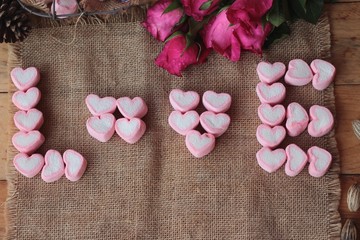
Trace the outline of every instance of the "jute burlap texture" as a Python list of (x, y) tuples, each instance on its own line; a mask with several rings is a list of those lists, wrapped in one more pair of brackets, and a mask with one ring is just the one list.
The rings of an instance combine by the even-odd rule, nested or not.
[[(75, 44), (65, 45), (59, 42), (72, 42), (74, 26), (66, 26), (35, 29), (21, 46), (14, 46), (10, 65), (37, 66), (41, 71), (41, 80), (39, 87), (42, 93), (42, 99), (38, 107), (44, 113), (45, 123), (41, 130), (47, 139), (39, 151), (44, 154), (48, 149), (65, 150), (71, 148), (83, 154), (88, 161), (87, 171), (80, 181), (73, 183), (64, 177), (55, 183), (47, 184), (38, 176), (28, 179), (17, 173), (11, 162), (16, 152), (12, 146), (9, 152), (9, 198), (7, 203), (8, 239), (226, 239), (338, 239), (340, 229), (340, 219), (337, 211), (340, 189), (338, 178), (339, 160), (333, 133), (321, 138), (311, 138), (307, 133), (295, 138), (288, 137), (281, 147), (291, 143), (296, 143), (305, 150), (314, 144), (328, 150), (334, 155), (334, 161), (328, 175), (319, 179), (309, 176), (306, 167), (299, 176), (292, 178), (285, 175), (283, 168), (272, 174), (268, 174), (257, 165), (255, 154), (260, 148), (255, 136), (256, 127), (260, 124), (257, 114), (258, 100), (254, 89), (258, 81), (255, 69), (261, 57), (244, 52), (241, 62), (233, 63), (216, 54), (211, 55), (207, 63), (192, 67), (184, 73), (184, 78), (174, 77), (155, 66), (153, 60), (162, 48), (137, 22), (124, 23), (115, 19), (113, 23), (77, 26)], [(166, 120), (172, 110), (168, 100), (169, 91), (175, 88), (197, 91), (201, 94), (207, 90), (230, 93), (233, 98), (233, 103), (229, 112), (232, 122), (227, 132), (217, 140), (215, 150), (209, 155), (201, 159), (193, 158), (185, 146), (184, 138), (170, 128)], [(143, 138), (135, 145), (128, 145), (116, 135), (107, 143), (101, 143), (90, 137), (85, 128), (85, 120), (91, 116), (84, 103), (85, 97), (91, 93), (118, 98), (124, 96), (142, 96), (148, 104), (149, 112), (145, 119), (147, 130)], [(317, 26), (299, 22), (292, 24), (292, 36), (273, 45), (263, 56), (266, 60), (287, 62), (295, 58), (301, 58), (309, 62), (314, 59), (329, 56), (330, 39), (328, 22), (324, 19)], [(314, 90), (311, 84), (304, 87), (288, 87), (285, 105), (293, 101), (300, 102), (307, 110), (312, 104), (326, 105), (335, 115), (333, 86), (322, 92)], [(203, 107), (198, 107), (199, 112), (205, 111)], [(13, 106), (11, 115), (17, 110)]]

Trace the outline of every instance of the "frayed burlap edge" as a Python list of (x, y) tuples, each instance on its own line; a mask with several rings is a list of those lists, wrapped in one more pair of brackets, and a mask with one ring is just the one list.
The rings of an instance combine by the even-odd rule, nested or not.
[[(326, 176), (329, 183), (327, 191), (327, 200), (329, 209), (328, 216), (329, 226), (328, 231), (330, 239), (339, 239), (341, 228), (341, 218), (338, 210), (341, 194), (339, 174), (340, 172), (340, 160), (335, 137), (335, 129), (327, 137), (330, 152), (333, 154), (333, 161), (332, 166)], [(17, 239), (16, 225), (17, 215), (17, 191), (18, 175), (12, 164), (10, 156), (18, 151), (10, 144), (8, 150), (8, 166), (7, 170), (8, 190), (8, 197), (6, 203), (6, 219), (7, 223), (6, 230), (6, 239)], [(80, 20), (80, 24), (100, 24), (107, 23), (137, 21), (142, 20), (146, 12), (146, 7), (133, 7), (127, 11), (109, 18), (105, 21), (94, 17), (87, 17)], [(321, 58), (329, 58), (331, 45), (330, 34), (330, 27), (328, 18), (325, 14), (319, 21), (318, 47)], [(8, 70), (21, 65), (22, 55), (21, 51), (22, 47), (21, 43), (9, 45)], [(335, 107), (334, 86), (333, 84), (325, 91), (324, 98), (325, 105), (335, 113)], [(37, 27), (42, 28), (67, 26), (76, 23), (73, 21), (67, 21), (61, 22), (47, 19), (43, 19)], [(10, 117), (10, 125), (9, 137), (17, 131)], [(11, 95), (16, 89), (14, 85), (9, 83), (9, 101), (11, 101)], [(16, 111), (15, 106), (10, 105), (9, 110), (11, 117)]]

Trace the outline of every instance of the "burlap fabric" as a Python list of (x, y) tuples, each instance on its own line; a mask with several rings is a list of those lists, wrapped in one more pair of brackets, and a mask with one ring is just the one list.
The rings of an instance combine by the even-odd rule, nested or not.
[[(260, 148), (255, 136), (256, 127), (260, 124), (257, 114), (258, 100), (254, 89), (258, 81), (255, 69), (261, 57), (244, 52), (241, 62), (233, 63), (216, 54), (210, 55), (208, 63), (188, 69), (182, 78), (174, 77), (154, 65), (153, 60), (162, 48), (137, 22), (123, 23), (119, 22), (98, 25), (77, 26), (75, 44), (65, 45), (59, 42), (72, 42), (74, 26), (35, 29), (19, 48), (13, 48), (12, 65), (35, 66), (41, 69), (41, 81), (39, 87), (43, 96), (38, 108), (44, 113), (45, 123), (41, 130), (47, 138), (39, 152), (44, 154), (48, 149), (64, 150), (72, 148), (83, 154), (88, 161), (87, 171), (80, 181), (74, 183), (64, 178), (48, 185), (38, 176), (28, 179), (17, 173), (11, 163), (16, 152), (12, 146), (9, 152), (9, 199), (7, 203), (8, 239), (227, 239), (338, 239), (340, 229), (340, 219), (337, 211), (340, 188), (338, 179), (339, 163), (333, 132), (324, 138), (311, 138), (307, 133), (295, 138), (287, 138), (282, 147), (294, 142), (304, 149), (316, 145), (328, 150), (334, 155), (334, 161), (328, 175), (318, 179), (308, 175), (307, 166), (299, 176), (292, 178), (285, 175), (283, 168), (272, 174), (268, 174), (257, 165), (255, 154)], [(186, 148), (184, 138), (170, 128), (166, 120), (172, 110), (168, 99), (169, 91), (174, 88), (197, 91), (201, 94), (207, 90), (230, 93), (233, 98), (233, 103), (229, 112), (232, 120), (229, 130), (217, 140), (215, 150), (209, 155), (201, 159), (194, 158)], [(124, 96), (142, 96), (148, 104), (149, 112), (145, 119), (147, 130), (143, 138), (135, 145), (128, 145), (116, 135), (107, 143), (101, 143), (90, 137), (85, 128), (85, 120), (91, 116), (84, 103), (85, 97), (91, 93), (118, 98)], [(274, 45), (263, 56), (266, 60), (287, 62), (295, 58), (301, 58), (309, 62), (316, 58), (328, 56), (330, 40), (328, 23), (324, 20), (316, 26), (300, 22), (292, 25), (293, 35)], [(326, 105), (335, 114), (333, 86), (322, 92), (314, 90), (311, 84), (304, 87), (288, 87), (285, 105), (293, 101), (299, 102), (307, 109), (314, 104)], [(17, 110), (13, 107), (11, 115)], [(204, 107), (198, 107), (200, 113)]]

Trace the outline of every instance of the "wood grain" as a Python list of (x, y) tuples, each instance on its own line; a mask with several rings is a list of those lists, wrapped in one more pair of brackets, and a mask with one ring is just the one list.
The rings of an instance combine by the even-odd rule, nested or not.
[(8, 83), (9, 79), (7, 70), (7, 66), (8, 54), (7, 55), (8, 48), (6, 44), (2, 43), (1, 45), (0, 43), (0, 93), (8, 92)]

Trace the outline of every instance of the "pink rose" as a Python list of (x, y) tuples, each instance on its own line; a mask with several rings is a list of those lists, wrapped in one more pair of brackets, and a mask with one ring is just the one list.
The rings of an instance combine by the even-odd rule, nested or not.
[(165, 9), (171, 4), (172, 0), (161, 0), (156, 2), (153, 6), (149, 8), (147, 12), (147, 16), (145, 21), (141, 23), (154, 38), (161, 41), (165, 41), (167, 37), (168, 37), (177, 30), (176, 27), (180, 20), (183, 15), (183, 11), (181, 8), (177, 8), (167, 13), (164, 13)]
[(228, 18), (231, 23), (236, 24), (234, 23), (246, 24), (253, 21), (257, 22), (260, 21), (263, 16), (267, 13), (272, 6), (273, 2), (273, 0), (236, 0), (229, 8), (227, 14)]
[(255, 53), (260, 54), (262, 53), (262, 48), (266, 39), (266, 38), (271, 31), (272, 29), (271, 24), (266, 24), (263, 28), (261, 20), (260, 22), (254, 23), (251, 24), (246, 27), (242, 25), (238, 27), (235, 31), (237, 36), (240, 40), (242, 49), (248, 50)]
[(241, 47), (240, 41), (234, 33), (235, 29), (239, 26), (238, 24), (230, 26), (231, 25), (227, 18), (227, 10), (223, 10), (217, 15), (212, 18), (209, 23), (205, 25), (201, 33), (204, 43), (207, 48), (212, 48), (219, 53), (232, 61), (237, 61), (240, 59)]
[(204, 49), (199, 56), (200, 47), (196, 44), (192, 44), (190, 47), (185, 50), (186, 46), (186, 40), (184, 35), (180, 34), (169, 40), (165, 45), (162, 51), (155, 60), (156, 65), (163, 68), (172, 74), (177, 76), (182, 77), (181, 72), (189, 66), (189, 65), (194, 64), (203, 63), (206, 59), (207, 55), (210, 54), (208, 50)]
[[(214, 11), (218, 8), (220, 1), (221, 0), (181, 0), (181, 2), (184, 8), (185, 14), (192, 17), (197, 21), (202, 21), (204, 16), (211, 14)], [(201, 10), (201, 7), (207, 3), (211, 4), (204, 10)]]

